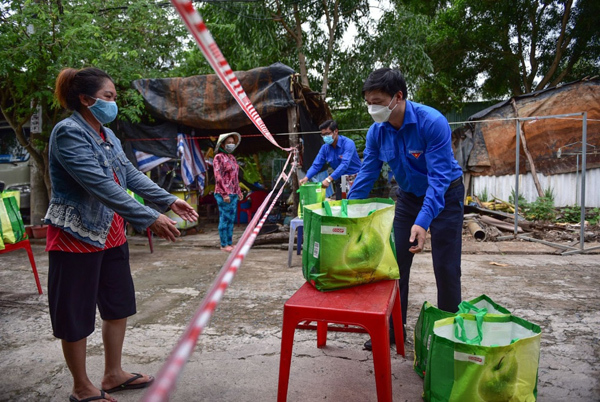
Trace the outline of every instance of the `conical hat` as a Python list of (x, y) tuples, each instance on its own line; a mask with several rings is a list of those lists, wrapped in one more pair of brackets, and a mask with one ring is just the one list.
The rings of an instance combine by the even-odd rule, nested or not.
[(227, 137), (232, 136), (234, 137), (235, 145), (236, 149), (239, 145), (241, 141), (241, 136), (239, 133), (235, 132), (231, 132), (229, 133), (221, 134), (219, 137), (215, 147), (215, 149), (218, 153), (219, 148), (223, 142), (224, 142)]

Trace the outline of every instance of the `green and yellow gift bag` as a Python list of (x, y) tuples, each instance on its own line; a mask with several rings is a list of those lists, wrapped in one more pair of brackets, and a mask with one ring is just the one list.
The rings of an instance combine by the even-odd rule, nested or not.
[(24, 226), (19, 209), (19, 204), (14, 196), (8, 192), (4, 192), (0, 194), (0, 220), (3, 243), (8, 244), (14, 244), (24, 239), (26, 235)]
[(303, 208), (308, 205), (320, 203), (325, 200), (326, 190), (327, 189), (323, 188), (321, 182), (316, 183), (308, 182), (301, 186), (297, 191), (299, 195), (298, 217), (301, 218), (303, 217)]
[(373, 198), (362, 200), (341, 200), (304, 206), (304, 244), (302, 258), (304, 277), (320, 291), (332, 290), (390, 279), (399, 279), (399, 271), (395, 256), (395, 249), (393, 236), (394, 202), (390, 199)]
[(438, 308), (426, 301), (422, 306), (414, 331), (414, 369), (421, 378), (424, 378), (427, 364), (428, 352), (433, 334), (434, 323), (438, 320), (455, 316), (459, 313), (466, 314), (476, 314), (484, 310), (489, 314), (510, 314), (509, 310), (493, 301), (491, 298), (484, 294), (468, 301), (464, 301), (460, 303), (458, 313), (453, 313), (447, 312)]
[(475, 314), (463, 314), (435, 321), (428, 359), (424, 387), (424, 400), (434, 402), (478, 402), (527, 402), (536, 400), (540, 347), (541, 330), (539, 326), (512, 315), (486, 315), (485, 311)]

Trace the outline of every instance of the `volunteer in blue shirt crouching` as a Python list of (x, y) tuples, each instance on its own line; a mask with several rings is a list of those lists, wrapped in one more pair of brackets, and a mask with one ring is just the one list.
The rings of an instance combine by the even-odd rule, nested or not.
[[(362, 199), (367, 197), (381, 170), (383, 162), (387, 162), (393, 171), (399, 186), (396, 205), (394, 224), (395, 243), (400, 275), (399, 281), (401, 297), (403, 324), (406, 324), (410, 270), (414, 254), (422, 252), (428, 229), (431, 234), (431, 250), (438, 297), (437, 302), (439, 308), (449, 312), (456, 312), (461, 301), (461, 248), (464, 188), (462, 180), (462, 169), (454, 158), (451, 142), (451, 130), (445, 117), (433, 108), (406, 100), (407, 87), (402, 73), (395, 69), (383, 68), (372, 72), (363, 85), (362, 93), (367, 103), (369, 112), (375, 122), (368, 131), (362, 166), (348, 195), (348, 199)], [(370, 341), (365, 344), (365, 348), (370, 350)]]
[(336, 199), (341, 199), (341, 189), (339, 184), (339, 180), (342, 175), (356, 175), (361, 168), (361, 162), (356, 149), (355, 143), (350, 139), (344, 136), (339, 135), (337, 123), (333, 120), (327, 120), (318, 127), (321, 131), (321, 135), (325, 143), (321, 148), (311, 167), (304, 178), (300, 180), (300, 186), (318, 174), (318, 173), (326, 162), (334, 171), (322, 181), (322, 186), (326, 188), (330, 186), (333, 181), (336, 181), (337, 188), (336, 195)]

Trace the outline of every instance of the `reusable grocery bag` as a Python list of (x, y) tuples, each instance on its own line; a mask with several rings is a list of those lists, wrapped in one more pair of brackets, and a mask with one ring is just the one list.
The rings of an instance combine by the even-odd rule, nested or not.
[(17, 208), (20, 209), (20, 192), (16, 190), (6, 190), (1, 193), (0, 192), (0, 197), (5, 198), (11, 197), (11, 196), (15, 198), (17, 204)]
[(4, 243), (13, 244), (23, 239), (25, 234), (25, 230), (16, 199), (12, 196), (6, 197), (3, 194), (0, 198), (0, 220), (2, 228), (2, 235)]
[(297, 191), (299, 194), (299, 198), (298, 217), (301, 218), (303, 217), (303, 206), (319, 203), (324, 201), (326, 192), (324, 188), (322, 188), (321, 182), (315, 183), (307, 182), (301, 186)]
[(424, 383), (424, 399), (431, 402), (446, 401), (454, 402), (475, 401), (493, 402), (506, 401), (535, 401), (537, 397), (537, 385), (540, 350), (541, 330), (539, 326), (513, 315), (489, 315), (479, 313), (475, 315), (469, 314), (461, 314), (435, 322)]
[(304, 278), (319, 290), (332, 290), (390, 279), (399, 279), (399, 272), (396, 260), (393, 236), (394, 202), (390, 199), (373, 198), (362, 200), (343, 200), (310, 205), (304, 207), (304, 245), (302, 257)]
[[(455, 316), (457, 314), (444, 311), (434, 306), (430, 303), (426, 301), (422, 307), (414, 331), (414, 347), (415, 353), (413, 366), (416, 373), (422, 378), (424, 378), (427, 364), (428, 351), (433, 333), (434, 323), (438, 320)], [(495, 302), (485, 294), (471, 300), (461, 302), (458, 313), (466, 313), (475, 314), (485, 309), (488, 314), (510, 314), (510, 311)]]
[(2, 234), (2, 226), (0, 222), (0, 251), (5, 249), (5, 247)]

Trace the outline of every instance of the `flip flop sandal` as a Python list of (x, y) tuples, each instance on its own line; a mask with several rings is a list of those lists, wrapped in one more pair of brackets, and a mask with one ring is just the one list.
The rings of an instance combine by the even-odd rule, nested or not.
[(150, 376), (148, 381), (143, 383), (131, 384), (134, 381), (138, 379), (143, 378), (143, 375), (136, 373), (131, 373), (135, 375), (130, 378), (119, 386), (106, 390), (104, 392), (112, 393), (125, 390), (136, 389), (146, 388), (154, 382), (154, 377)]
[(70, 395), (69, 400), (69, 402), (88, 402), (105, 399), (108, 400), (108, 398), (106, 398), (105, 392), (104, 390), (100, 390), (101, 394), (98, 396), (94, 396), (79, 400), (74, 395)]

